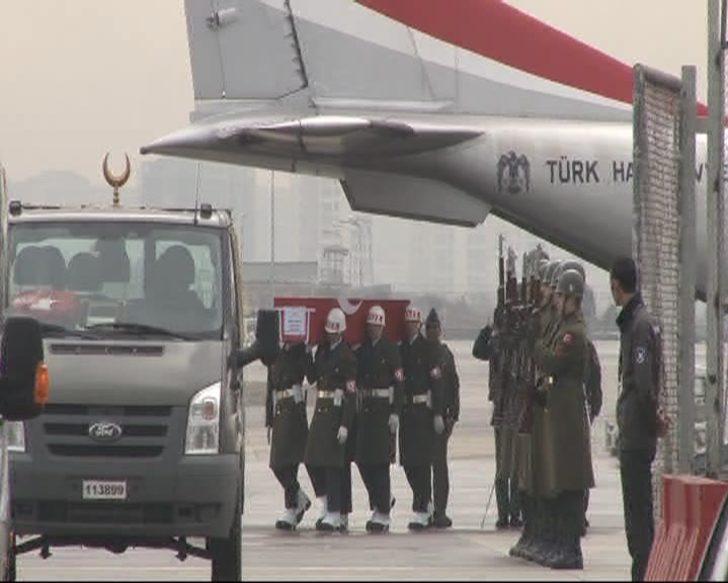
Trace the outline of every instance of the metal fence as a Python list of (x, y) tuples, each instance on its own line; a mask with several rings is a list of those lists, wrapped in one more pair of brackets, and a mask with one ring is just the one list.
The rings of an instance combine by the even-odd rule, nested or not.
[[(659, 478), (662, 474), (688, 470), (692, 468), (694, 435), (694, 404), (692, 376), (694, 372), (694, 237), (695, 221), (694, 198), (694, 124), (694, 90), (684, 90), (690, 83), (639, 65), (635, 69), (634, 130), (634, 216), (633, 253), (639, 268), (641, 289), (648, 308), (659, 325), (662, 346), (660, 408), (675, 422), (668, 434), (660, 443), (655, 465), (656, 510), (659, 514)], [(694, 69), (686, 68), (684, 75), (691, 76), (694, 89)], [(692, 334), (691, 338), (686, 337), (686, 330)], [(689, 149), (692, 143), (692, 162)]]

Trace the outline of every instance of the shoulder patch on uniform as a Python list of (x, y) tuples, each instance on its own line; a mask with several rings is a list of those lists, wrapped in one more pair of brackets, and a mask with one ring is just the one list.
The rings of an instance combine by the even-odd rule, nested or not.
[(349, 393), (355, 393), (356, 391), (356, 381), (354, 380), (348, 380), (346, 384), (346, 391)]
[(440, 379), (442, 376), (442, 372), (441, 368), (438, 366), (433, 368), (430, 372), (430, 376), (434, 379)]
[(569, 345), (573, 343), (574, 339), (574, 338), (573, 334), (569, 333), (567, 333), (563, 335), (562, 341), (565, 345)]
[(635, 351), (635, 362), (640, 365), (645, 363), (647, 359), (647, 349), (644, 347), (638, 347)]
[(397, 368), (394, 374), (395, 378), (398, 382), (403, 382), (404, 380), (404, 372), (402, 368)]

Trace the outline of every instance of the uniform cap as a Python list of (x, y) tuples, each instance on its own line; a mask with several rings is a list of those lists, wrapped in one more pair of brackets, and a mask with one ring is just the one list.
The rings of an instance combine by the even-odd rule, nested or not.
[(367, 319), (367, 324), (381, 326), (385, 326), (386, 320), (385, 312), (383, 308), (379, 305), (375, 305), (370, 308)]
[(584, 294), (584, 280), (579, 272), (574, 269), (570, 269), (563, 272), (559, 278), (556, 292), (564, 295), (575, 296), (581, 298)]
[(574, 270), (580, 273), (585, 283), (586, 280), (586, 275), (585, 270), (583, 266), (580, 262), (576, 261), (566, 261), (559, 266), (559, 276), (564, 273), (568, 270)]
[(406, 308), (405, 313), (405, 322), (412, 323), (422, 323), (422, 313), (420, 309), (413, 305), (411, 305)]
[(346, 318), (344, 312), (339, 308), (333, 308), (328, 315), (325, 326), (325, 332), (334, 334), (337, 333), (343, 333), (346, 329)]

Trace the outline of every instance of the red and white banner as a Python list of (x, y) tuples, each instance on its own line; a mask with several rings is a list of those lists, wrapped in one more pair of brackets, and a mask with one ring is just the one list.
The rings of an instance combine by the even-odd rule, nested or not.
[(279, 297), (274, 300), (274, 307), (280, 311), (281, 339), (285, 342), (304, 342), (311, 345), (318, 344), (323, 338), (326, 319), (330, 310), (334, 308), (341, 308), (346, 316), (347, 327), (344, 338), (350, 345), (355, 346), (362, 343), (366, 336), (366, 322), (369, 309), (376, 304), (384, 309), (386, 317), (385, 336), (396, 343), (404, 338), (404, 314), (406, 307), (410, 304), (410, 300), (373, 300), (321, 298)]

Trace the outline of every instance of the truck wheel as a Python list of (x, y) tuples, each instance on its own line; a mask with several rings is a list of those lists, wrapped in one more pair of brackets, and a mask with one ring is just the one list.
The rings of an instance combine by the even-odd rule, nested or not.
[(209, 539), (209, 547), (212, 557), (212, 564), (211, 581), (242, 581), (242, 542), (241, 509), (239, 501), (233, 517), (233, 522), (230, 534), (228, 538), (213, 538)]

